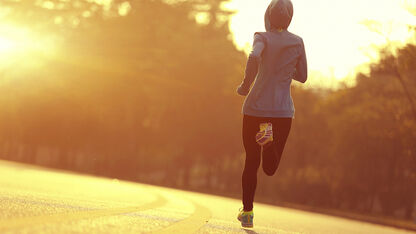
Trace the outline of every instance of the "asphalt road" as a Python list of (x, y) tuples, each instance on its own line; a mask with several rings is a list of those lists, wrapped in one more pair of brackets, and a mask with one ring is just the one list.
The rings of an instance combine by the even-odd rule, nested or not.
[(0, 161), (0, 233), (86, 233), (90, 234), (97, 233), (223, 233), (324, 233), (332, 234), (339, 233), (345, 234), (360, 233), (366, 234), (415, 233), (408, 231), (318, 214), (261, 204), (255, 204), (254, 229), (242, 229), (236, 217), (241, 201), (227, 198), (135, 183), (52, 170), (4, 161)]

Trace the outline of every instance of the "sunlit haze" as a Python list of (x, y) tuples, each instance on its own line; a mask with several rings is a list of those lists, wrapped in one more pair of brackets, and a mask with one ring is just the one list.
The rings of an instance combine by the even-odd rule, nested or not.
[[(366, 64), (377, 59), (379, 46), (385, 45), (388, 39), (398, 45), (409, 40), (412, 34), (408, 29), (408, 25), (415, 25), (416, 17), (407, 11), (405, 1), (401, 0), (368, 0), (364, 1), (356, 0), (345, 1), (317, 0), (313, 1), (305, 0), (292, 0), (294, 5), (294, 16), (289, 30), (301, 36), (305, 40), (310, 75), (313, 79), (308, 83), (312, 85), (318, 84), (326, 86), (335, 86), (338, 80), (343, 80), (347, 77), (353, 77), (357, 70), (364, 71)], [(232, 0), (224, 6), (236, 12), (231, 18), (230, 26), (236, 46), (247, 53), (250, 51), (254, 32), (259, 31), (264, 31), (264, 12), (270, 0)], [(0, 25), (0, 58), (1, 62), (0, 66), (4, 66), (19, 55), (24, 56), (27, 61), (28, 52), (41, 51), (45, 53), (52, 52), (53, 45), (47, 35), (43, 34), (38, 35), (23, 26), (13, 25), (3, 21)], [(118, 11), (122, 16), (128, 13), (130, 5), (121, 4)], [(106, 6), (112, 4), (111, 0), (95, 1)]]
[(255, 32), (264, 32), (264, 14), (271, 0), (0, 0), (0, 233), (111, 233), (300, 233), (351, 233), (404, 234), (416, 229), (416, 0), (293, 0), (295, 14), (288, 30), (302, 37), (306, 48), (307, 68), (304, 53), (284, 45), (273, 48), (266, 44), (263, 51), (287, 50), (288, 54), (273, 61), (283, 71), (275, 76), (269, 75), (274, 68), (263, 66), (258, 59), (248, 59)]
[[(348, 1), (334, 0), (292, 0), (294, 7), (294, 16), (289, 31), (299, 35), (304, 39), (306, 48), (310, 74), (322, 77), (333, 77), (339, 80), (352, 75), (358, 66), (378, 58), (374, 46), (379, 46), (386, 43), (386, 37), (397, 43), (405, 42), (412, 35), (408, 30), (408, 25), (414, 25), (416, 21), (415, 17), (406, 10), (404, 2), (399, 0), (352, 0)], [(233, 0), (225, 6), (238, 12), (231, 19), (230, 26), (236, 43), (239, 49), (243, 49), (247, 52), (250, 50), (254, 31), (264, 31), (264, 13), (270, 0), (258, 0), (254, 1), (242, 0)], [(372, 32), (365, 23), (371, 22), (380, 33)]]

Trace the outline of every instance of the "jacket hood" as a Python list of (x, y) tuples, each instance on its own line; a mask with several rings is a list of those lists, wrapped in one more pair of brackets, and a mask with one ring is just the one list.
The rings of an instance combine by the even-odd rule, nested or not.
[(265, 13), (265, 25), (266, 31), (270, 31), (273, 29), (277, 29), (281, 28), (283, 29), (287, 29), (291, 22), (293, 15), (293, 5), (291, 1), (292, 0), (272, 0), (272, 1), (269, 5)]

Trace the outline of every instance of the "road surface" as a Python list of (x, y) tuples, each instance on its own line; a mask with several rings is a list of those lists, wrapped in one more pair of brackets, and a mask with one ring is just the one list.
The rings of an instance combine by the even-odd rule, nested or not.
[(261, 204), (255, 204), (254, 229), (242, 229), (236, 217), (241, 201), (233, 199), (154, 186), (52, 170), (22, 164), (0, 161), (0, 233), (86, 233), (90, 234), (97, 233), (217, 233), (275, 233), (284, 234), (291, 233), (348, 234), (357, 233), (370, 234), (416, 233), (408, 231), (318, 214)]

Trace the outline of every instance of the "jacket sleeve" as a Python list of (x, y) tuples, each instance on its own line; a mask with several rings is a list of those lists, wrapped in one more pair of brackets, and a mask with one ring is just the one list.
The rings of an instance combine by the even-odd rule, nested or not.
[(302, 83), (305, 83), (307, 79), (308, 74), (307, 71), (307, 62), (305, 48), (302, 38), (301, 41), (300, 55), (297, 63), (296, 68), (295, 74), (293, 79), (294, 79)]
[(258, 72), (258, 68), (261, 58), (261, 56), (265, 46), (265, 43), (263, 37), (258, 33), (256, 33), (254, 37), (253, 48), (248, 58), (245, 72), (245, 76), (243, 81), (237, 90), (237, 93), (243, 96), (245, 96), (249, 93), (251, 84), (252, 84)]

